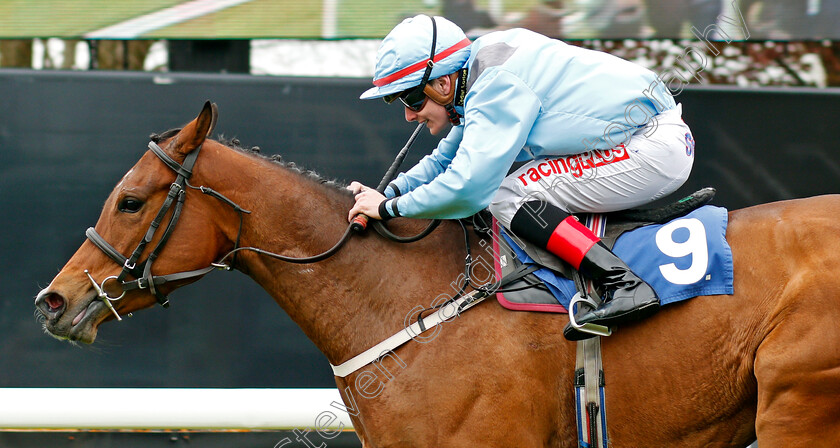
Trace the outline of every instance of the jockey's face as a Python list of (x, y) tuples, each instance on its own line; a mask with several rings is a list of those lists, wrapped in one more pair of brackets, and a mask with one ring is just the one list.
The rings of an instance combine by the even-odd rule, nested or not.
[[(450, 123), (446, 109), (442, 106), (431, 99), (427, 99), (421, 110), (415, 112), (407, 107), (404, 107), (405, 115), (405, 119), (410, 122), (414, 121), (421, 122), (425, 122), (428, 129), (431, 134), (436, 135), (449, 127)], [(442, 95), (447, 95), (454, 86), (449, 76), (443, 76), (429, 82), (429, 86), (434, 89)]]

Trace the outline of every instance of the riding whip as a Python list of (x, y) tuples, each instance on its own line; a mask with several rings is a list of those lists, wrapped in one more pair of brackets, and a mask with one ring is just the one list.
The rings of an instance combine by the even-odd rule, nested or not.
[[(426, 122), (420, 122), (409, 138), (405, 145), (400, 151), (392, 164), (380, 182), (376, 190), (380, 193), (384, 193), (384, 191), (395, 176), (409, 149), (419, 135)], [(352, 231), (360, 232), (366, 228), (369, 217), (363, 214), (359, 214), (354, 217), (351, 225)]]

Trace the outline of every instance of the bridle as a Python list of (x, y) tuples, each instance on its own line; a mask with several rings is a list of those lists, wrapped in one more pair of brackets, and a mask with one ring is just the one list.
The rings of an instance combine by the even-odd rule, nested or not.
[[(85, 271), (99, 297), (119, 321), (123, 319), (113, 307), (113, 303), (123, 298), (127, 291), (148, 289), (155, 297), (158, 303), (165, 308), (169, 306), (169, 299), (158, 288), (165, 283), (187, 280), (200, 277), (216, 269), (231, 270), (236, 260), (237, 253), (241, 251), (251, 251), (289, 263), (304, 264), (321, 261), (335, 254), (353, 234), (354, 225), (350, 224), (341, 238), (332, 248), (320, 254), (309, 257), (290, 257), (253, 247), (239, 247), (244, 215), (252, 213), (213, 189), (203, 186), (195, 187), (189, 183), (193, 167), (201, 149), (201, 145), (186, 156), (184, 163), (180, 164), (170, 157), (155, 141), (150, 141), (148, 147), (163, 163), (177, 174), (168, 194), (156, 216), (150, 225), (143, 238), (128, 258), (106, 241), (92, 226), (86, 230), (85, 235), (92, 243), (122, 268), (118, 275), (107, 277), (98, 284), (86, 269)], [(240, 222), (233, 248), (217, 261), (204, 268), (163, 275), (152, 275), (151, 269), (154, 262), (160, 254), (179, 220), (185, 199), (187, 189), (193, 189), (214, 197), (230, 206), (238, 213)], [(399, 243), (409, 243), (417, 241), (429, 235), (441, 222), (434, 219), (424, 231), (412, 237), (401, 237), (393, 234), (379, 221), (374, 221), (374, 229), (383, 237)], [(174, 206), (174, 209), (157, 244), (146, 259), (141, 262), (137, 261), (160, 228), (166, 215)], [(123, 292), (118, 296), (109, 296), (104, 285), (110, 280), (116, 281)], [(385, 178), (392, 177), (399, 163), (394, 163)], [(410, 143), (408, 143), (396, 162), (401, 162)], [(419, 130), (419, 126), (410, 142), (412, 142)], [(128, 275), (135, 279), (127, 282)], [(230, 263), (225, 261), (232, 256)]]
[[(97, 291), (98, 295), (120, 321), (120, 315), (113, 309), (112, 302), (119, 300), (130, 290), (147, 289), (154, 295), (161, 306), (168, 307), (169, 302), (168, 297), (159, 290), (159, 286), (169, 282), (186, 280), (202, 276), (217, 268), (230, 270), (231, 266), (223, 263), (213, 263), (206, 268), (163, 275), (152, 275), (151, 270), (153, 264), (165, 246), (179, 220), (185, 199), (187, 188), (195, 189), (214, 197), (229, 205), (239, 214), (240, 222), (233, 253), (238, 248), (243, 222), (243, 214), (251, 213), (216, 191), (210, 188), (202, 186), (196, 187), (189, 184), (193, 167), (201, 149), (201, 145), (186, 156), (183, 165), (175, 161), (155, 142), (150, 141), (148, 147), (163, 163), (177, 174), (175, 181), (171, 184), (169, 192), (156, 216), (150, 225), (143, 238), (129, 257), (123, 255), (109, 243), (92, 227), (88, 228), (85, 233), (86, 237), (109, 257), (123, 267), (119, 275), (106, 277), (101, 283), (97, 283), (87, 271), (85, 271)], [(145, 260), (138, 262), (141, 255), (160, 228), (167, 213), (174, 208), (157, 244)], [(110, 280), (117, 281), (123, 292), (117, 297), (109, 296), (105, 290), (105, 284)], [(136, 279), (131, 281), (125, 279), (130, 275)]]

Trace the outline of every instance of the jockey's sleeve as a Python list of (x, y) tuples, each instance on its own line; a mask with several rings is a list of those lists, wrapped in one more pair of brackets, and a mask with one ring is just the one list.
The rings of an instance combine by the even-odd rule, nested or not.
[(431, 154), (426, 156), (420, 160), (420, 162), (405, 173), (400, 173), (396, 179), (389, 184), (385, 191), (385, 196), (389, 198), (405, 194), (413, 190), (418, 187), (427, 183), (445, 171), (451, 162), (460, 144), (463, 133), (463, 126), (457, 126), (452, 128), (448, 135), (442, 140)]
[(422, 218), (456, 219), (469, 216), (488, 206), (509, 169), (524, 146), (533, 125), (542, 108), (539, 98), (521, 79), (507, 71), (489, 68), (477, 79), (467, 95), (464, 122), (464, 128), (460, 146), (446, 169), (432, 180), (397, 198), (388, 200), (386, 206), (390, 215)]

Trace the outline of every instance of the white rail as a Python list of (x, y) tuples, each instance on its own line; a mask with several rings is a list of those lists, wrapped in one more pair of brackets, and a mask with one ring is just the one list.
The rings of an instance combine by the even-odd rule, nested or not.
[(0, 429), (230, 429), (262, 430), (304, 428), (320, 431), (331, 431), (353, 429), (337, 389), (245, 389), (79, 388), (0, 388)]

